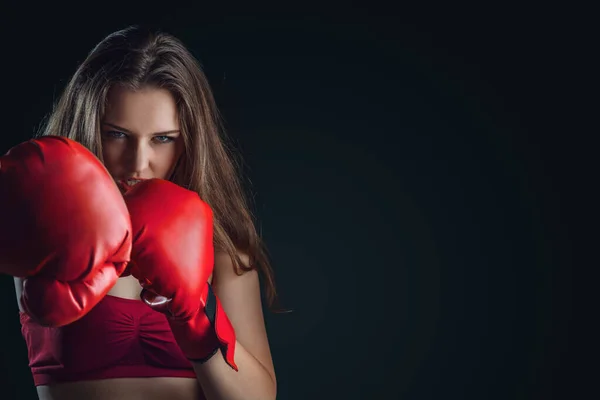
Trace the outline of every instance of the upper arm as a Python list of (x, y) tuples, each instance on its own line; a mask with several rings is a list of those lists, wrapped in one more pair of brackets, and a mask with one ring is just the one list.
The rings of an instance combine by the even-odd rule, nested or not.
[(24, 312), (24, 310), (21, 305), (20, 301), (23, 287), (23, 279), (21, 278), (15, 277), (14, 280), (15, 290), (17, 302), (18, 307), (20, 312)]
[[(259, 279), (257, 270), (245, 272), (241, 275), (236, 275), (231, 258), (226, 254), (216, 254), (212, 286), (236, 332), (236, 340), (263, 365), (275, 382), (274, 368), (268, 341), (262, 308)], [(241, 254), (241, 259), (247, 266), (248, 258)]]

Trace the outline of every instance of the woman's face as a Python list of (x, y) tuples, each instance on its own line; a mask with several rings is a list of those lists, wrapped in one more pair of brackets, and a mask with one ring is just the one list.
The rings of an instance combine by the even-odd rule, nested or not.
[(157, 178), (168, 179), (171, 175), (179, 158), (183, 151), (183, 139), (180, 132), (178, 116), (175, 100), (168, 90), (150, 87), (137, 91), (132, 91), (123, 87), (117, 86), (109, 90), (105, 115), (101, 123), (102, 149), (104, 164), (115, 181), (134, 178), (143, 179)]

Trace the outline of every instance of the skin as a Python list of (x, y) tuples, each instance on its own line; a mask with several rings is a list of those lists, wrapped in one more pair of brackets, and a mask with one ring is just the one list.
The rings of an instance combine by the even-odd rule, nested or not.
[[(78, 382), (36, 387), (40, 400), (69, 400), (73, 399), (106, 400), (119, 398), (153, 400), (168, 398), (172, 400), (223, 399), (275, 399), (276, 379), (263, 318), (258, 275), (255, 270), (239, 276), (234, 273), (231, 260), (226, 254), (215, 254), (215, 266), (213, 276), (209, 279), (227, 314), (236, 332), (237, 339), (235, 360), (241, 372), (236, 372), (229, 368), (221, 356), (214, 356), (204, 364), (193, 364), (197, 378), (125, 378)], [(150, 87), (135, 92), (115, 86), (109, 93), (107, 109), (102, 122), (102, 138), (104, 165), (115, 180), (134, 178), (148, 179), (155, 178), (168, 179), (173, 172), (178, 159), (183, 153), (183, 142), (180, 131), (176, 104), (171, 94), (166, 90)], [(129, 276), (120, 279), (107, 295), (138, 300), (142, 289), (137, 279)], [(21, 295), (22, 282), (18, 277), (15, 281), (17, 298)], [(241, 253), (242, 260), (248, 262), (247, 257)]]
[(138, 178), (145, 179), (154, 178), (167, 179), (173, 171), (177, 161), (183, 152), (183, 141), (179, 129), (179, 123), (176, 105), (171, 93), (163, 89), (148, 88), (134, 92), (121, 87), (114, 87), (109, 93), (106, 113), (102, 121), (101, 130), (104, 165), (115, 180), (130, 178)]

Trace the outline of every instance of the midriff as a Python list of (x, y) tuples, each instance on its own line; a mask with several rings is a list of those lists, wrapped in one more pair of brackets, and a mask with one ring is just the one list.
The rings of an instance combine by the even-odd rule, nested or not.
[(38, 386), (37, 391), (40, 400), (121, 400), (196, 400), (205, 398), (196, 379), (164, 377), (154, 377), (150, 378), (124, 378), (62, 383), (49, 386)]

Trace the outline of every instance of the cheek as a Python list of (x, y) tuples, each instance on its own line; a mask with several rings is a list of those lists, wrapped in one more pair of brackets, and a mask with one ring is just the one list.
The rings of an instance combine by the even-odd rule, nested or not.
[(116, 146), (109, 144), (108, 145), (103, 143), (102, 154), (104, 164), (107, 169), (111, 175), (115, 175), (120, 168), (120, 164), (121, 155), (122, 151)]
[(170, 171), (175, 165), (179, 156), (179, 150), (177, 146), (166, 146), (160, 150), (160, 157), (158, 157), (159, 162), (161, 170), (165, 172)]

